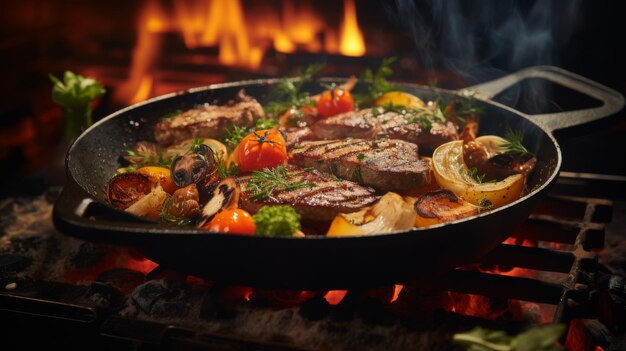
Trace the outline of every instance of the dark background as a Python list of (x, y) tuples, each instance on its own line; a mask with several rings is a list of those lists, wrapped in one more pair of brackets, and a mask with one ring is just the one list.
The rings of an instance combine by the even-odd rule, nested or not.
[[(346, 76), (369, 67), (374, 69), (384, 56), (398, 56), (393, 79), (422, 83), (436, 82), (440, 86), (454, 89), (495, 78), (524, 67), (541, 64), (555, 65), (579, 74), (626, 94), (626, 59), (625, 55), (626, 7), (623, 1), (357, 1), (358, 18), (368, 46), (366, 57), (346, 58), (335, 55), (298, 53), (291, 55), (267, 54), (268, 59), (258, 71), (213, 65), (201, 69), (176, 63), (175, 57), (187, 54), (177, 45), (167, 47), (170, 52), (158, 62), (170, 76), (179, 74), (172, 88), (198, 86), (221, 81), (285, 75), (291, 74), (309, 63), (323, 61), (328, 63), (327, 75)], [(132, 51), (137, 40), (134, 23), (145, 1), (111, 2), (26, 0), (1, 3), (0, 40), (0, 159), (2, 172), (0, 196), (38, 192), (49, 184), (50, 161), (59, 143), (62, 118), (58, 109), (50, 100), (49, 73), (60, 74), (66, 69), (90, 73), (89, 67), (106, 67), (106, 74), (98, 77), (109, 90), (93, 113), (96, 120), (124, 106), (114, 99), (115, 86), (127, 75)], [(626, 176), (626, 162), (624, 142), (626, 138), (626, 112), (622, 111), (614, 116), (555, 134), (563, 150), (563, 170)], [(596, 102), (557, 90), (557, 95), (522, 84), (497, 99), (525, 111), (535, 112), (554, 111), (591, 106)], [(332, 26), (337, 26), (341, 17), (341, 7), (335, 0), (309, 3)], [(244, 10), (262, 1), (242, 0)], [(268, 1), (279, 11), (282, 1)], [(213, 49), (193, 53), (213, 55)], [(167, 10), (173, 1), (161, 1)]]

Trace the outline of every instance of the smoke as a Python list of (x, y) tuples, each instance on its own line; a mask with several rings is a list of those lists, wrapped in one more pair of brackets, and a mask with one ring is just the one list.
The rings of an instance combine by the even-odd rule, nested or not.
[(416, 54), (422, 65), (426, 70), (445, 69), (451, 70), (473, 81), (477, 82), (492, 78), (496, 72), (510, 72), (533, 65), (557, 65), (559, 61), (558, 55), (561, 48), (567, 44), (580, 18), (580, 0), (493, 1), (489, 0), (464, 1), (460, 0), (396, 0), (393, 5), (387, 5), (386, 9), (390, 20), (404, 28), (415, 44)]

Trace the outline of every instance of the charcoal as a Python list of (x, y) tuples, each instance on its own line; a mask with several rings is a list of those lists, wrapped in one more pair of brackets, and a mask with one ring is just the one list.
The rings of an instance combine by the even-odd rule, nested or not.
[(69, 257), (68, 261), (70, 265), (74, 268), (80, 269), (87, 268), (94, 265), (102, 259), (106, 253), (103, 247), (95, 244), (91, 242), (85, 242), (81, 243), (78, 249), (74, 254)]
[(145, 275), (138, 271), (130, 269), (122, 268), (118, 268), (114, 269), (108, 270), (99, 275), (96, 279), (97, 282), (101, 282), (108, 283), (120, 291), (124, 293), (129, 293), (133, 291), (136, 287), (144, 283), (145, 279)]
[(132, 293), (128, 301), (129, 306), (128, 313), (143, 314), (153, 317), (177, 317), (185, 315), (190, 308), (188, 298), (187, 292), (179, 286), (172, 284), (167, 280), (151, 280), (137, 287)]
[(0, 257), (0, 278), (7, 277), (21, 272), (31, 266), (33, 261), (32, 258), (20, 255), (2, 254)]
[(317, 296), (303, 303), (299, 310), (300, 315), (306, 319), (313, 321), (317, 321), (322, 319), (326, 317), (331, 311), (331, 307), (330, 305), (323, 296)]

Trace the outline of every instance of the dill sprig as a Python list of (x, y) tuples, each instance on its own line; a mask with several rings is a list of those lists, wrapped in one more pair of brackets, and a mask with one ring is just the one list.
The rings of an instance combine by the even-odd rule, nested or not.
[(294, 182), (288, 178), (287, 169), (283, 166), (279, 166), (272, 169), (268, 169), (266, 168), (261, 171), (253, 171), (252, 175), (245, 189), (250, 192), (251, 199), (256, 200), (262, 200), (271, 197), (275, 190), (279, 189), (285, 192), (307, 187), (312, 188), (316, 186), (315, 182), (305, 181)]
[(507, 128), (504, 138), (507, 141), (503, 143), (499, 146), (506, 148), (506, 153), (511, 154), (529, 155), (534, 157), (535, 155), (527, 150), (522, 143), (523, 141), (523, 133), (520, 131), (514, 131), (510, 128)]

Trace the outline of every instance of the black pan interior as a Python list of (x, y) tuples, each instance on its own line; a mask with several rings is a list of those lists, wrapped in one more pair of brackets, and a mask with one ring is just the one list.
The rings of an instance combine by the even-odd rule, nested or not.
[[(485, 110), (481, 118), (480, 134), (504, 135), (507, 128), (524, 131), (524, 145), (538, 156), (536, 170), (528, 180), (529, 194), (516, 203), (478, 217), (433, 228), (392, 234), (344, 238), (331, 238), (281, 239), (205, 233), (189, 230), (161, 230), (154, 224), (144, 232), (126, 231), (123, 223), (116, 226), (100, 227), (81, 231), (80, 237), (101, 241), (113, 240), (141, 246), (149, 256), (161, 264), (193, 274), (234, 283), (277, 288), (313, 289), (379, 285), (400, 282), (444, 271), (474, 260), (488, 252), (509, 236), (511, 230), (525, 219), (555, 177), (560, 165), (560, 154), (557, 143), (548, 132), (511, 110), (492, 102), (478, 102)], [(152, 127), (159, 118), (176, 110), (182, 110), (207, 102), (224, 102), (233, 98), (241, 88), (263, 103), (267, 97), (271, 81), (257, 81), (228, 84), (157, 98), (115, 113), (92, 126), (71, 146), (67, 160), (68, 176), (90, 195), (103, 204), (103, 189), (119, 165), (120, 152), (140, 140), (152, 140)], [(426, 100), (439, 98), (444, 101), (460, 97), (452, 92), (410, 85), (406, 85), (404, 89)], [(304, 87), (313, 93), (323, 90), (318, 83), (311, 83)], [(364, 91), (365, 86), (357, 86), (356, 91)]]

